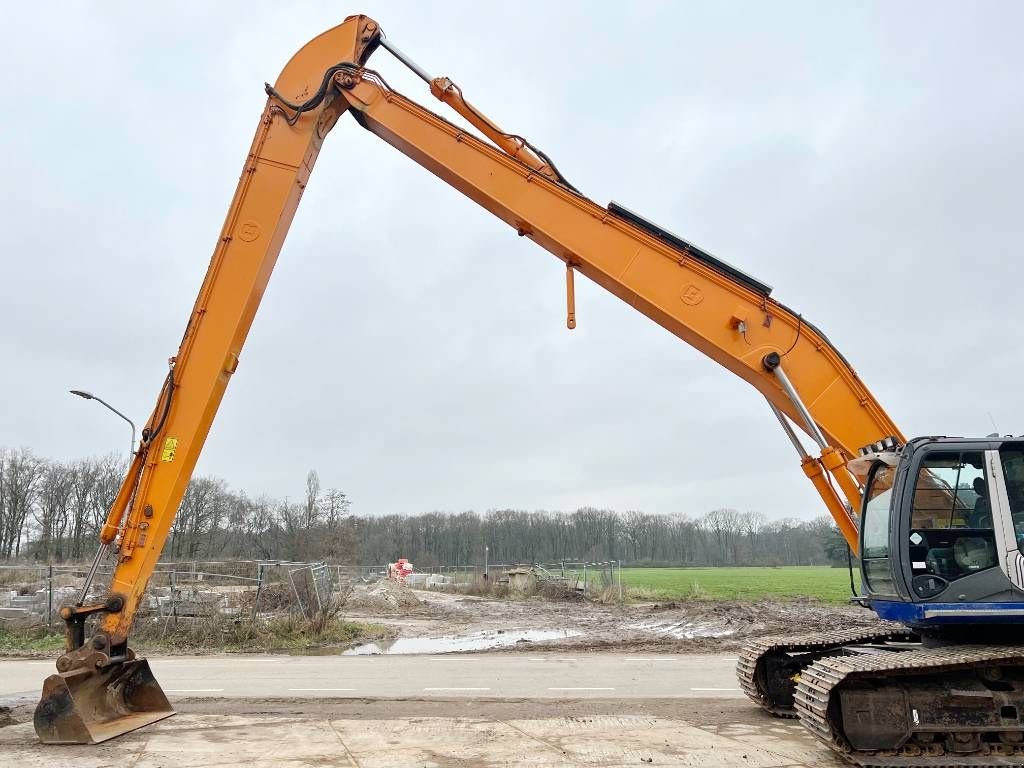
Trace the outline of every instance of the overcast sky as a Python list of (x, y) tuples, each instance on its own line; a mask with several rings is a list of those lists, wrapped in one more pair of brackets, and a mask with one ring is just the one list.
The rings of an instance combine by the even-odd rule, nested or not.
[[(770, 283), (776, 297), (824, 329), (907, 434), (980, 434), (1024, 431), (1020, 303), (1024, 230), (1024, 3), (371, 2), (247, 2), (4, 4), (0, 8), (5, 114), (0, 135), (3, 330), (0, 336), (0, 444), (65, 459), (126, 449), (128, 428), (98, 406), (67, 395), (68, 388), (90, 388), (141, 422), (147, 418), (199, 287), (265, 99), (262, 88), (304, 42), (354, 12), (368, 12), (394, 42), (432, 73), (451, 76), (497, 123), (538, 143), (583, 193), (604, 205), (613, 198)], [(343, 488), (360, 514), (497, 508), (570, 509), (584, 505), (696, 515), (720, 506), (807, 518), (824, 512), (770, 411), (753, 389), (593, 284), (577, 280), (577, 330), (565, 330), (563, 265), (348, 119), (329, 136), (197, 469), (254, 494), (299, 497), (308, 468), (318, 469), (323, 486)], [(371, 61), (394, 87), (451, 118), (417, 80), (381, 49)]]

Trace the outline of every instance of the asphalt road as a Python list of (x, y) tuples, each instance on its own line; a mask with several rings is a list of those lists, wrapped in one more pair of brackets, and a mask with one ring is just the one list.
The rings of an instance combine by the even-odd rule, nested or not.
[[(390, 656), (302, 656), (234, 655), (187, 657), (150, 657), (150, 663), (157, 678), (170, 699), (189, 697), (284, 697), (295, 698), (380, 697), (399, 698), (440, 696), (518, 699), (643, 698), (742, 698), (734, 674), (735, 657), (720, 655), (668, 655), (595, 653), (535, 654), (531, 655), (498, 653)], [(44, 677), (54, 672), (53, 660), (0, 660), (0, 696), (38, 694)]]

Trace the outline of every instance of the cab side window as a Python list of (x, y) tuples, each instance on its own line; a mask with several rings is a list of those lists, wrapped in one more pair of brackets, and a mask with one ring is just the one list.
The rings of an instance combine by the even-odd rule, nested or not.
[(997, 559), (991, 507), (983, 452), (943, 452), (928, 453), (920, 468), (915, 484), (909, 546), (912, 571), (915, 576), (929, 574), (951, 581), (997, 565)]
[(1005, 446), (1000, 449), (1000, 457), (1006, 486), (1010, 512), (1014, 526), (1018, 547), (1024, 551), (1024, 446)]
[(861, 558), (864, 577), (870, 591), (875, 594), (890, 595), (895, 593), (890, 563), (890, 515), (895, 467), (879, 465), (872, 471), (865, 496), (865, 506), (862, 519), (863, 539)]

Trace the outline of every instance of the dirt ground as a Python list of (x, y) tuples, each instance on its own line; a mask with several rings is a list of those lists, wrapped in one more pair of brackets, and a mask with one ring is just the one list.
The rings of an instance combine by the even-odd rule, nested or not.
[[(876, 626), (880, 623), (870, 611), (853, 606), (838, 606), (813, 600), (784, 601), (762, 600), (753, 602), (697, 600), (621, 605), (566, 600), (556, 601), (542, 599), (500, 600), (433, 591), (376, 585), (356, 587), (345, 611), (346, 619), (383, 625), (393, 632), (395, 639), (493, 636), (519, 630), (532, 631), (527, 637), (546, 632), (558, 636), (548, 640), (520, 641), (512, 645), (501, 644), (508, 650), (535, 651), (549, 649), (657, 650), (679, 652), (735, 651), (751, 638), (774, 634), (795, 635), (842, 627)], [(477, 647), (456, 650), (485, 650), (485, 643)], [(386, 653), (388, 644), (377, 644)]]

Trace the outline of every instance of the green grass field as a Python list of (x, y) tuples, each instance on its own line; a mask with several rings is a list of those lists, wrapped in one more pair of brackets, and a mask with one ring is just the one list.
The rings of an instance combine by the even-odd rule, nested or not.
[[(845, 602), (850, 596), (848, 569), (817, 566), (801, 567), (729, 567), (707, 568), (622, 568), (623, 586), (629, 588), (633, 599), (669, 599), (695, 597), (738, 599), (814, 597), (832, 602)], [(859, 577), (855, 570), (855, 583), (859, 584)]]

